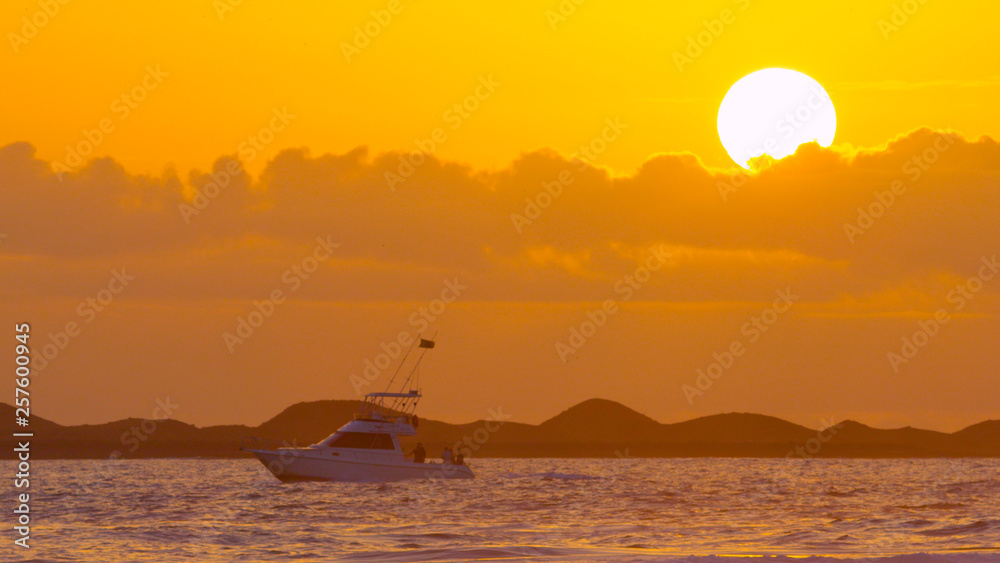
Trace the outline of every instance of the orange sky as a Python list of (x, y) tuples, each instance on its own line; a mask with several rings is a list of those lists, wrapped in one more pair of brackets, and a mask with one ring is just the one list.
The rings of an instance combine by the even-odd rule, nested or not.
[[(743, 0), (689, 4), (584, 2), (562, 19), (559, 2), (510, 2), (493, 8), (454, 2), (362, 2), (346, 7), (311, 1), (288, 7), (249, 1), (219, 14), (219, 2), (185, 0), (162, 6), (122, 2), (69, 3), (45, 18), (35, 2), (10, 2), (1, 21), (9, 45), (0, 56), (13, 84), (4, 91), (0, 127), (0, 275), (4, 320), (32, 323), (35, 346), (65, 344), (33, 380), (35, 413), (68, 424), (150, 415), (161, 397), (181, 405), (175, 417), (195, 423), (259, 423), (296, 400), (355, 397), (365, 366), (402, 333), (441, 331), (424, 371), (424, 415), (456, 422), (479, 418), (500, 405), (518, 420), (536, 422), (588, 397), (613, 398), (665, 422), (725, 411), (763, 412), (818, 427), (821, 417), (952, 430), (999, 414), (995, 351), (1000, 280), (990, 278), (1000, 219), (1000, 126), (1000, 48), (993, 39), (1000, 6), (984, 2), (912, 3), (855, 1), (821, 5)], [(718, 140), (715, 112), (730, 85), (751, 71), (771, 67), (794, 68), (821, 82), (837, 109), (837, 134), (832, 148), (810, 146), (748, 177), (740, 176)], [(280, 304), (241, 344), (225, 337), (277, 290)], [(741, 349), (721, 375), (694, 395), (699, 371)], [(905, 363), (903, 338), (933, 332)], [(390, 18), (367, 43), (354, 31)], [(573, 333), (590, 320), (602, 325), (581, 343)], [(429, 154), (411, 168), (399, 158), (422, 147)], [(582, 144), (592, 146), (589, 165), (573, 159)], [(702, 33), (702, 52), (686, 49)], [(74, 322), (79, 334), (61, 337)]]

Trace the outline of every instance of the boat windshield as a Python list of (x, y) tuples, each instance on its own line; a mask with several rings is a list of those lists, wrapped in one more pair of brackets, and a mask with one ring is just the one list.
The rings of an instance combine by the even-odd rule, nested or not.
[(395, 449), (395, 445), (390, 435), (381, 433), (343, 432), (339, 432), (325, 445), (335, 448), (370, 449), (386, 449), (391, 450)]

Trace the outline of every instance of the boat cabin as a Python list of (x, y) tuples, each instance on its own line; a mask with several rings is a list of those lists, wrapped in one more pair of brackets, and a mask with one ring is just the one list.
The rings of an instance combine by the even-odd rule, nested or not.
[(418, 391), (414, 390), (407, 393), (370, 393), (365, 396), (365, 400), (358, 412), (354, 415), (354, 419), (343, 426), (330, 436), (318, 443), (315, 447), (392, 451), (402, 451), (397, 436), (413, 436), (417, 434), (416, 427), (419, 423), (414, 411), (417, 403), (421, 397)]

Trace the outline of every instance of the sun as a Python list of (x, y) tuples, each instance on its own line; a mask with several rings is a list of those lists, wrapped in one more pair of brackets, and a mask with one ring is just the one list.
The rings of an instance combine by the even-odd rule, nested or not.
[(721, 142), (732, 159), (742, 167), (749, 169), (749, 159), (766, 153), (773, 158), (779, 159), (794, 153), (797, 147), (803, 143), (814, 141), (825, 147), (832, 143), (836, 128), (836, 113), (830, 97), (819, 83), (803, 73), (783, 68), (769, 68), (754, 72), (740, 79), (729, 90), (720, 105), (717, 122)]

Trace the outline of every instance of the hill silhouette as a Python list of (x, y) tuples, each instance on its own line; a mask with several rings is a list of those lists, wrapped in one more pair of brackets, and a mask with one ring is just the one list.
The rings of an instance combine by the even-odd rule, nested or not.
[(641, 441), (654, 437), (661, 430), (662, 425), (654, 420), (616, 402), (602, 399), (590, 399), (576, 405), (537, 426), (539, 435), (544, 435), (547, 439), (571, 442), (599, 442), (603, 441), (618, 442), (624, 436), (630, 436), (637, 440)]
[[(419, 425), (419, 438), (406, 438), (403, 446), (409, 448), (419, 439), (432, 454), (456, 443), (470, 449), (473, 457), (797, 457), (1000, 457), (1000, 420), (984, 421), (951, 434), (914, 428), (878, 429), (853, 421), (843, 421), (821, 432), (770, 416), (747, 413), (718, 414), (672, 424), (660, 423), (619, 403), (602, 399), (590, 399), (574, 406), (535, 426), (506, 420), (502, 410), (491, 419), (456, 425), (424, 418)], [(113, 455), (125, 458), (192, 457), (232, 458), (246, 456), (239, 450), (240, 438), (251, 435), (305, 446), (320, 441), (350, 419), (362, 402), (354, 400), (322, 400), (294, 404), (257, 427), (234, 425), (199, 427), (175, 420), (127, 419), (94, 425), (64, 426), (34, 415), (31, 420), (33, 458), (106, 458)], [(12, 432), (24, 430), (14, 427), (14, 407), (0, 402), (0, 417), (8, 427), (0, 439), (1, 459), (13, 458)]]

